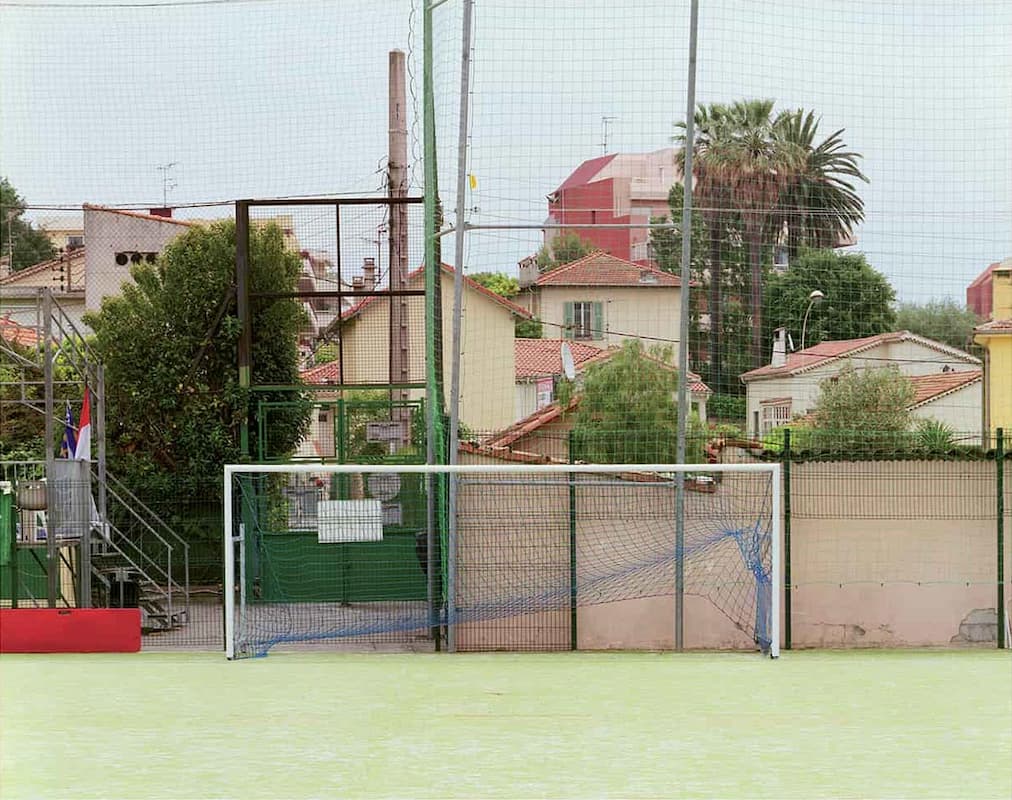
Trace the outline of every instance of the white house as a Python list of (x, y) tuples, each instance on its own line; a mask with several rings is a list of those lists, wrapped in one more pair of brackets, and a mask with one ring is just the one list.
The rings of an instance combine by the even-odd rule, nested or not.
[(785, 335), (779, 330), (770, 364), (742, 374), (741, 379), (746, 386), (747, 416), (749, 433), (757, 437), (812, 411), (819, 396), (821, 382), (837, 375), (848, 363), (858, 370), (894, 366), (913, 381), (916, 397), (910, 409), (915, 416), (939, 420), (958, 432), (980, 433), (982, 421), (982, 377), (980, 360), (959, 349), (906, 331), (892, 332), (851, 340), (826, 341), (796, 352), (786, 353)]

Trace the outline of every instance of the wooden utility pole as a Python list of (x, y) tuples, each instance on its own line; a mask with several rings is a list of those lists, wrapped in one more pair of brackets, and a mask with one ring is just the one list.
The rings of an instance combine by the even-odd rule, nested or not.
[[(406, 106), (405, 55), (403, 51), (393, 50), (389, 54), (388, 198), (406, 198), (408, 186), (408, 139)], [(389, 356), (390, 384), (401, 387), (410, 382), (410, 372), (408, 295), (390, 295), (390, 352)], [(408, 247), (407, 206), (403, 203), (390, 203), (389, 208), (390, 230), (389, 288), (394, 291), (407, 290)], [(407, 401), (409, 392), (404, 388), (391, 389), (391, 401)], [(410, 410), (402, 407), (394, 410), (393, 419), (407, 422), (410, 418)], [(405, 444), (410, 438), (410, 432), (405, 424)]]

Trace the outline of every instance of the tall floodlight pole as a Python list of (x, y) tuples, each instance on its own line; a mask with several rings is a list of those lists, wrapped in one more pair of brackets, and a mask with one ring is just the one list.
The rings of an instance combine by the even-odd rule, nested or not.
[[(454, 289), (452, 319), (451, 387), (449, 402), (450, 425), (448, 463), (458, 464), (460, 385), (462, 339), (461, 322), (462, 311), (467, 177), (467, 143), (469, 107), (469, 86), (473, 0), (464, 0), (463, 7), (461, 74), (457, 164), (455, 251), (454, 258)], [(455, 472), (449, 480), (447, 558), (447, 648), (450, 653), (456, 651), (456, 588), (457, 506), (458, 478)]]
[[(687, 74), (686, 118), (684, 154), (681, 274), (679, 353), (678, 419), (677, 424), (676, 463), (685, 464), (688, 408), (688, 359), (691, 269), (692, 190), (696, 64), (698, 18), (698, 0), (691, 0), (689, 39), (689, 56)], [(685, 539), (685, 496), (684, 471), (677, 473), (676, 488), (675, 597), (675, 649), (684, 649), (684, 561)]]

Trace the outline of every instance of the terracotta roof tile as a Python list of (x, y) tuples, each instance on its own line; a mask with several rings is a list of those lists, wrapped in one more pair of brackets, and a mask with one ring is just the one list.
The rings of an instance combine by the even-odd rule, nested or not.
[(309, 384), (325, 385), (340, 384), (340, 364), (338, 360), (333, 361), (300, 371), (300, 377), (304, 383)]
[[(562, 375), (564, 371), (561, 356), (561, 349), (564, 339), (525, 339), (521, 338), (514, 341), (515, 357), (515, 371), (517, 379), (544, 376)], [(606, 351), (601, 348), (581, 342), (568, 341), (577, 371), (585, 364)]]
[(10, 318), (9, 314), (0, 318), (0, 336), (4, 341), (26, 347), (35, 347), (40, 343), (41, 338), (38, 332), (33, 328), (21, 325)]
[(1012, 333), (1012, 319), (1002, 319), (1000, 320), (994, 320), (983, 324), (975, 328), (975, 333), (992, 334), (997, 333), (1001, 334), (1008, 333)]
[(915, 389), (915, 399), (909, 408), (915, 408), (950, 393), (969, 385), (982, 379), (982, 370), (967, 370), (916, 376), (908, 376)]
[[(512, 313), (526, 319), (531, 319), (533, 316), (530, 311), (495, 293), (465, 275), (464, 280), (464, 285), (493, 300), (507, 309)], [(361, 301), (344, 312), (341, 318), (344, 320), (352, 318), (365, 308), (383, 297), (383, 295), (371, 295), (364, 297)], [(424, 266), (412, 271), (406, 276), (409, 281), (415, 279), (424, 273)], [(455, 272), (454, 268), (442, 262), (441, 268), (444, 273), (452, 276)]]
[(108, 207), (100, 205), (90, 204), (84, 204), (82, 207), (87, 210), (92, 210), (105, 212), (152, 221), (178, 225), (189, 227), (199, 227), (202, 223), (187, 220), (183, 220), (135, 211)]
[(656, 287), (678, 287), (682, 284), (678, 276), (655, 268), (634, 263), (600, 251), (596, 251), (582, 258), (541, 274), (536, 281), (535, 286), (627, 286)]
[(852, 356), (881, 344), (906, 341), (916, 341), (932, 349), (955, 356), (969, 364), (977, 364), (979, 360), (968, 354), (947, 345), (904, 331), (884, 333), (856, 339), (847, 340), (825, 341), (811, 347), (788, 354), (785, 365), (781, 366), (768, 365), (743, 373), (740, 377), (745, 381), (796, 374), (842, 358)]
[(560, 418), (563, 414), (578, 407), (580, 399), (578, 396), (573, 398), (564, 410), (558, 402), (554, 402), (538, 410), (484, 441), (481, 446), (488, 447), (507, 447), (517, 440)]
[[(32, 265), (0, 279), (0, 285), (7, 285), (19, 283), (30, 277), (42, 275), (48, 271), (56, 273), (62, 265), (71, 270), (70, 275), (72, 282), (72, 288), (76, 288), (83, 278), (83, 268), (85, 252), (85, 248), (77, 248), (62, 256)], [(80, 280), (74, 281), (75, 273), (82, 273)]]

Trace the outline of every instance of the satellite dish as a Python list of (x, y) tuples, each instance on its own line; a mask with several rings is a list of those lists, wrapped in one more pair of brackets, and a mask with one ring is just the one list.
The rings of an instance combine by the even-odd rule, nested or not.
[(575, 364), (569, 342), (563, 341), (560, 348), (560, 352), (564, 375), (570, 381), (574, 380), (576, 375)]

